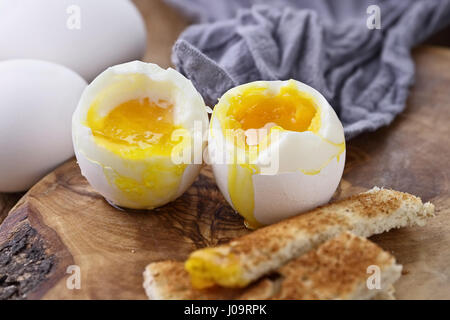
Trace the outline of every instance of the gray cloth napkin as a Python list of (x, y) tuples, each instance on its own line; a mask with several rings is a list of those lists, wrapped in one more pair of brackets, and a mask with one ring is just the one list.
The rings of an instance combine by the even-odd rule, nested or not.
[[(450, 23), (450, 0), (395, 0), (391, 1), (351, 0), (318, 0), (314, 1), (298, 0), (259, 1), (255, 0), (165, 0), (200, 23), (187, 28), (174, 45), (172, 59), (177, 69), (191, 79), (208, 104), (213, 106), (225, 91), (237, 85), (257, 80), (283, 80), (293, 78), (312, 86), (324, 95), (336, 111), (342, 121), (347, 139), (366, 131), (372, 131), (391, 122), (404, 108), (409, 89), (414, 77), (414, 66), (410, 52), (411, 48), (424, 40), (434, 32)], [(368, 29), (366, 22), (370, 16), (367, 12), (368, 5), (379, 5), (382, 29)]]

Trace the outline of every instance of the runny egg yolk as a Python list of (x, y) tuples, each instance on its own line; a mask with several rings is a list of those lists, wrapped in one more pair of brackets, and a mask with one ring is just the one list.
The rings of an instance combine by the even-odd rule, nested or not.
[(173, 140), (173, 133), (181, 127), (175, 125), (173, 120), (174, 106), (166, 101), (162, 100), (155, 102), (147, 98), (130, 100), (120, 104), (104, 115), (100, 114), (100, 100), (94, 101), (87, 113), (86, 125), (91, 129), (96, 144), (114, 153), (126, 162), (129, 168), (146, 166), (139, 178), (127, 176), (119, 173), (115, 170), (102, 164), (105, 175), (109, 183), (116, 186), (126, 198), (136, 203), (141, 203), (143, 207), (152, 208), (157, 206), (176, 195), (186, 164), (174, 164), (171, 159), (172, 150), (177, 146), (183, 146), (186, 140), (178, 138)]
[(262, 128), (269, 123), (273, 123), (285, 130), (300, 132), (307, 131), (317, 132), (320, 126), (320, 115), (314, 102), (312, 97), (299, 91), (293, 86), (289, 85), (281, 88), (279, 94), (267, 94), (265, 88), (260, 88), (248, 89), (240, 95), (230, 98), (230, 104), (231, 106), (227, 114), (228, 124), (234, 129), (239, 128), (245, 130)]
[[(319, 109), (315, 102), (313, 97), (303, 92), (299, 91), (292, 81), (280, 88), (279, 93), (271, 93), (264, 87), (247, 88), (238, 95), (231, 97), (227, 108), (218, 113), (223, 130), (231, 130), (236, 133), (231, 137), (235, 143), (235, 137), (250, 129), (269, 128), (266, 136), (270, 137), (271, 130), (286, 130), (299, 132), (310, 131), (317, 133), (320, 128), (321, 122)], [(234, 207), (245, 219), (246, 226), (251, 229), (257, 228), (262, 225), (254, 218), (254, 199), (253, 174), (258, 173), (257, 167), (251, 164), (252, 158), (249, 151), (248, 140), (245, 141), (244, 146), (247, 162), (243, 164), (236, 161), (228, 165), (228, 191)], [(242, 144), (237, 143), (237, 149), (242, 148)], [(257, 149), (265, 147), (258, 144)]]
[(157, 104), (148, 98), (131, 100), (124, 102), (113, 109), (104, 117), (99, 116), (97, 108), (95, 104), (89, 109), (87, 116), (87, 124), (91, 129), (97, 143), (118, 154), (123, 157), (135, 159), (143, 158), (153, 155), (169, 155), (176, 143), (171, 138), (174, 131), (179, 128), (173, 124), (173, 105), (163, 100), (159, 100)]
[(193, 252), (185, 263), (185, 270), (188, 271), (191, 277), (191, 283), (194, 288), (201, 289), (207, 288), (212, 286), (216, 283), (226, 286), (232, 286), (237, 283), (240, 288), (248, 284), (242, 277), (242, 272), (237, 257), (232, 254), (225, 254), (216, 248), (205, 248), (194, 252)]

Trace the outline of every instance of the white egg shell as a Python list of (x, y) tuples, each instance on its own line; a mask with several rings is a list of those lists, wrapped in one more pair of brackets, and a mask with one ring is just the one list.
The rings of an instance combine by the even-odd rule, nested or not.
[[(200, 122), (200, 128), (203, 132), (207, 131), (209, 122), (204, 103), (202, 97), (195, 89), (191, 82), (172, 68), (162, 69), (158, 65), (135, 61), (111, 67), (100, 74), (85, 90), (73, 115), (72, 122), (72, 133), (75, 152), (81, 171), (93, 188), (97, 191), (111, 203), (123, 207), (135, 209), (152, 209), (163, 205), (179, 197), (194, 181), (197, 177), (201, 168), (201, 162), (191, 163), (185, 167), (177, 188), (173, 194), (162, 195), (156, 196), (152, 190), (146, 190), (145, 194), (136, 199), (129, 197), (109, 179), (107, 175), (118, 173), (122, 176), (140, 181), (144, 172), (152, 162), (153, 158), (133, 160), (124, 159), (113, 152), (96, 144), (91, 129), (84, 124), (92, 103), (98, 95), (108, 90), (108, 94), (104, 95), (101, 112), (105, 115), (118, 105), (129, 100), (149, 97), (152, 101), (165, 100), (174, 104), (174, 124), (179, 125), (193, 133), (196, 121)], [(120, 77), (134, 74), (146, 75), (146, 82), (140, 85), (130, 87), (130, 82), (125, 78)], [(201, 147), (205, 148), (206, 138)], [(110, 90), (113, 86), (115, 90)]]
[[(329, 201), (338, 186), (341, 179), (345, 163), (345, 151), (339, 156), (339, 161), (335, 158), (316, 175), (308, 175), (298, 171), (273, 175), (264, 175), (256, 174), (252, 176), (254, 191), (254, 216), (257, 221), (265, 225), (272, 224), (287, 218), (312, 209)], [(228, 203), (233, 207), (228, 188), (228, 169), (227, 165), (220, 165), (213, 165), (214, 175), (218, 186)]]
[(160, 202), (151, 207), (140, 206), (139, 204), (125, 196), (121, 191), (108, 181), (104, 173), (104, 172), (110, 168), (105, 169), (103, 165), (89, 159), (75, 147), (75, 152), (78, 164), (81, 170), (82, 174), (89, 182), (92, 187), (99, 192), (102, 196), (113, 204), (121, 207), (139, 209), (152, 209), (155, 207), (161, 206), (181, 196), (192, 184), (196, 179), (201, 169), (201, 165), (193, 164), (188, 165), (184, 170), (180, 185), (178, 186), (176, 194), (170, 198), (161, 198)]
[[(252, 174), (254, 201), (253, 216), (258, 222), (265, 225), (274, 223), (324, 204), (330, 200), (341, 179), (345, 163), (345, 149), (341, 149), (340, 144), (345, 143), (343, 128), (336, 114), (324, 97), (316, 90), (300, 82), (295, 81), (296, 88), (311, 95), (319, 107), (320, 116), (322, 122), (318, 134), (307, 131), (303, 132), (281, 131), (279, 138), (271, 142), (278, 155), (276, 168), (272, 170), (265, 170), (266, 174)], [(219, 188), (227, 201), (235, 210), (230, 194), (228, 180), (230, 174), (228, 165), (224, 164), (227, 151), (235, 147), (225, 139), (218, 117), (213, 114), (210, 133), (208, 139), (208, 151), (210, 162), (213, 168), (215, 179)], [(288, 84), (288, 81), (258, 81), (232, 88), (220, 98), (219, 104), (226, 106), (229, 97), (240, 94), (241, 90), (263, 86), (274, 92), (278, 92), (280, 87)], [(271, 159), (270, 147), (259, 153), (256, 164), (259, 168), (263, 168), (262, 163), (268, 163), (266, 159)]]
[[(312, 209), (328, 202), (335, 191), (341, 179), (345, 162), (345, 151), (340, 155), (339, 159), (335, 158), (317, 174), (313, 175), (309, 175), (298, 171), (289, 173), (283, 173), (275, 175), (254, 175), (253, 180), (255, 196), (255, 210), (254, 214), (256, 219), (263, 224), (271, 224), (281, 220)], [(277, 192), (274, 192), (275, 185)], [(280, 211), (280, 203), (282, 207)]]
[(146, 30), (142, 17), (132, 2), (128, 0), (28, 0), (0, 0), (0, 60), (22, 58), (37, 59), (49, 61), (61, 64), (77, 72), (89, 82), (107, 66), (142, 58), (146, 48)]
[(73, 150), (71, 138), (71, 117), (81, 94), (87, 84), (80, 76), (67, 68), (53, 63), (35, 60), (8, 60), (0, 63), (0, 192), (14, 192), (23, 191), (29, 188), (41, 178), (59, 164), (73, 156)]

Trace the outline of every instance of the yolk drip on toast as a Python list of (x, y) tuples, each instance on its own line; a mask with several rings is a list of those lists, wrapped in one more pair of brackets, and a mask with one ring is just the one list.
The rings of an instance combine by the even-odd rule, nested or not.
[(226, 287), (244, 287), (249, 283), (242, 278), (242, 272), (237, 258), (232, 254), (224, 254), (215, 248), (206, 248), (194, 252), (185, 263), (185, 269), (191, 274), (191, 282), (194, 288), (201, 289), (210, 287), (216, 284), (216, 283)]

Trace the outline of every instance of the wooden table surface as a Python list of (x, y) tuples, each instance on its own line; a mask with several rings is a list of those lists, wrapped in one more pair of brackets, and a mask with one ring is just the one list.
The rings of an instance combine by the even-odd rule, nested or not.
[[(372, 133), (366, 133), (348, 142), (347, 161), (343, 179), (335, 198), (340, 198), (370, 188), (375, 185), (388, 187), (415, 194), (436, 205), (438, 216), (424, 229), (413, 228), (407, 231), (397, 231), (372, 238), (384, 248), (393, 252), (402, 264), (406, 265), (409, 274), (402, 276), (407, 279), (400, 283), (398, 289), (400, 296), (408, 298), (450, 298), (450, 224), (450, 190), (449, 186), (450, 168), (449, 162), (450, 154), (450, 50), (437, 47), (420, 47), (413, 52), (417, 68), (417, 78), (409, 98), (405, 112), (398, 116), (392, 125)], [(63, 261), (69, 257), (63, 255), (77, 252), (78, 245), (71, 234), (62, 225), (65, 218), (44, 211), (49, 205), (48, 196), (71, 191), (73, 197), (84, 197), (88, 192), (93, 192), (82, 178), (73, 162), (69, 162), (48, 176), (23, 198), (0, 227), (0, 249), (17, 234), (17, 225), (26, 220), (38, 233), (45, 229), (42, 235), (44, 239), (59, 239), (52, 243), (47, 243), (46, 251), (52, 252)], [(164, 67), (170, 66), (170, 46), (188, 23), (176, 12), (160, 1), (134, 0), (146, 20), (148, 31), (148, 50), (144, 60), (154, 62)], [(217, 210), (211, 217), (202, 217), (199, 223), (202, 227), (197, 231), (202, 233), (203, 228), (209, 228), (206, 237), (197, 239), (193, 236), (195, 232), (188, 236), (180, 234), (181, 239), (186, 236), (192, 243), (179, 243), (180, 248), (165, 254), (140, 256), (139, 267), (150, 260), (166, 257), (181, 258), (194, 248), (212, 244), (225, 239), (225, 235), (236, 235), (246, 231), (240, 229), (212, 234), (208, 223), (219, 222), (230, 225), (240, 223), (240, 219), (230, 218), (231, 222), (220, 215), (229, 212), (224, 201), (223, 209), (210, 205)], [(55, 270), (50, 268), (44, 278), (27, 287), (29, 297), (66, 298), (71, 297), (63, 288), (64, 273), (58, 265)], [(123, 292), (117, 288), (102, 292), (94, 283), (79, 298), (144, 298), (139, 274), (122, 284)], [(0, 194), (0, 222), (6, 217), (7, 213), (23, 194)], [(193, 188), (202, 190), (207, 186), (214, 188), (210, 173), (207, 169)], [(199, 193), (190, 191), (184, 198), (195, 202)], [(103, 200), (95, 197), (89, 203), (104, 208)], [(42, 210), (41, 214), (31, 213), (31, 208)], [(168, 250), (174, 245), (161, 242)], [(53, 209), (62, 203), (52, 202)], [(215, 199), (221, 198), (216, 189)], [(95, 226), (95, 218), (91, 221)], [(0, 284), (0, 298), (2, 289)]]

